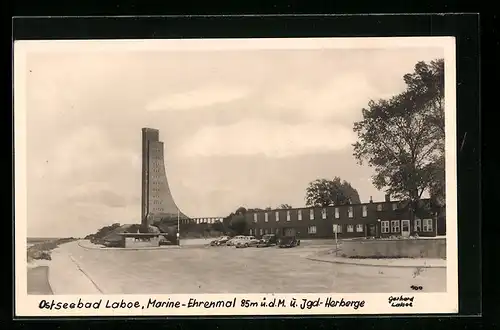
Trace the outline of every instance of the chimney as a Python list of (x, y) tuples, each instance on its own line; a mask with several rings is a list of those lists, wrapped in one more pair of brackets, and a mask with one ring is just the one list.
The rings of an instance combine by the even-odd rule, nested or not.
[(386, 194), (385, 197), (385, 202), (390, 202), (391, 201), (390, 194)]
[(369, 203), (373, 203), (373, 200), (371, 195), (370, 198)]

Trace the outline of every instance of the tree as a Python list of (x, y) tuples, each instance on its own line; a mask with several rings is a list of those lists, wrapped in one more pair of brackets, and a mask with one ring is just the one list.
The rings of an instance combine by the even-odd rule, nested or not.
[(445, 124), (444, 115), (445, 117), (444, 105), (444, 59), (438, 59), (429, 63), (421, 62), (417, 63), (415, 67), (414, 73), (406, 74), (404, 78), (409, 90), (415, 94), (428, 111), (428, 119), (430, 126), (436, 130), (436, 135), (438, 146), (434, 163), (430, 168), (431, 179), (430, 180), (429, 194), (434, 205), (441, 207), (445, 205)]
[(248, 210), (244, 207), (242, 206), (238, 208), (235, 212), (236, 215), (244, 215), (247, 211)]
[(293, 207), (291, 205), (287, 204), (282, 204), (277, 208), (280, 209), (292, 209)]
[(356, 203), (360, 203), (360, 199), (357, 190), (352, 187), (351, 184), (345, 181), (341, 181), (340, 177), (336, 177), (332, 180), (324, 179), (320, 179), (310, 182), (306, 190), (306, 206), (319, 206), (326, 207), (324, 206), (342, 205)]
[(365, 161), (374, 168), (375, 174), (372, 178), (373, 183), (377, 189), (385, 189), (387, 193), (394, 197), (408, 201), (408, 206), (413, 210), (418, 209), (420, 198), (424, 192), (432, 190), (434, 194), (444, 193), (444, 179), (444, 148), (444, 60), (437, 60), (427, 64), (419, 61), (415, 66), (414, 73), (407, 74), (403, 77), (408, 89), (388, 100), (370, 101), (367, 109), (362, 109), (363, 120), (354, 123), (354, 130), (357, 134), (358, 140), (354, 145), (354, 155), (360, 165)]
[(240, 214), (241, 215), (234, 215), (231, 219), (229, 223), (229, 228), (237, 235), (242, 235), (246, 232), (248, 224), (246, 220), (245, 216)]
[(220, 221), (216, 221), (211, 225), (211, 229), (215, 231), (222, 232), (220, 233), (225, 233), (226, 231), (224, 224)]
[(120, 223), (114, 223), (114, 224), (107, 226), (105, 226), (101, 228), (94, 234), (92, 235), (96, 238), (103, 238), (112, 232), (117, 228), (121, 226)]

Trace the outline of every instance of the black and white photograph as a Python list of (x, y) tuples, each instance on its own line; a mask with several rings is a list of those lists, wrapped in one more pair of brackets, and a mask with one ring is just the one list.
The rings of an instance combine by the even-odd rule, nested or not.
[(30, 316), (195, 315), (450, 313), (458, 311), (456, 159), (455, 40), (451, 37), (370, 38), (97, 40), (18, 41), (14, 47), (16, 200), (15, 215), (17, 313)]

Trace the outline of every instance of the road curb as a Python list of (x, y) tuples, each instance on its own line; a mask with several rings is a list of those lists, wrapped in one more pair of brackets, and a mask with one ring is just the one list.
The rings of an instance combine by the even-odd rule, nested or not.
[(306, 257), (306, 259), (313, 261), (329, 263), (336, 264), (341, 264), (357, 266), (375, 267), (394, 268), (437, 268), (446, 269), (446, 266), (442, 266), (420, 265), (398, 265), (376, 264), (368, 264), (357, 262), (351, 262), (339, 260), (330, 260), (320, 259), (312, 257)]
[(187, 245), (179, 245), (181, 246), (175, 245), (167, 246), (151, 247), (129, 248), (121, 248), (90, 246), (86, 246), (81, 244), (81, 241), (78, 241), (78, 244), (81, 248), (89, 250), (98, 250), (129, 251), (133, 251), (156, 250), (162, 250), (179, 249), (200, 248), (204, 247), (208, 247), (210, 246), (205, 244)]

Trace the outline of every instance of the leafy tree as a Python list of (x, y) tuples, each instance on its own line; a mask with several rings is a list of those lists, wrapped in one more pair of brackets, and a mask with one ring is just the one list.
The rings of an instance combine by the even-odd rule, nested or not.
[(419, 207), (422, 194), (426, 191), (436, 194), (444, 194), (444, 60), (436, 60), (428, 64), (424, 62), (418, 62), (415, 66), (414, 72), (403, 77), (407, 87), (405, 91), (388, 100), (370, 101), (367, 108), (362, 109), (363, 120), (354, 123), (354, 130), (357, 134), (358, 140), (354, 145), (354, 155), (361, 165), (365, 160), (370, 167), (374, 167), (375, 173), (372, 179), (376, 189), (385, 189), (387, 193), (394, 197), (408, 201), (408, 206), (415, 211)]
[(94, 235), (93, 233), (93, 237), (98, 238), (103, 238), (112, 232), (117, 228), (121, 226), (120, 223), (114, 223), (114, 224), (100, 228)]
[(221, 221), (215, 221), (211, 226), (211, 230), (217, 231), (223, 233), (227, 232), (226, 231), (226, 229), (224, 225)]
[(292, 209), (293, 207), (291, 205), (287, 204), (282, 204), (277, 208), (280, 209)]
[(248, 224), (244, 215), (234, 215), (231, 219), (229, 224), (229, 228), (237, 235), (242, 235), (246, 232), (248, 225)]
[(141, 226), (140, 224), (132, 224), (126, 231), (126, 232), (131, 233), (137, 233), (139, 230)]
[(336, 177), (332, 180), (324, 179), (320, 179), (310, 182), (306, 190), (306, 206), (325, 206), (342, 205), (354, 203), (360, 203), (360, 199), (357, 190), (352, 187), (350, 183), (343, 181), (338, 177)]
[(247, 210), (245, 207), (239, 207), (235, 212), (236, 215), (242, 215), (246, 214)]
[(423, 62), (416, 63), (414, 73), (404, 75), (404, 79), (409, 91), (411, 91), (428, 112), (427, 114), (429, 125), (436, 130), (436, 136), (437, 148), (433, 166), (429, 168), (431, 177), (430, 182), (429, 192), (434, 205), (440, 207), (445, 205), (445, 137), (444, 82), (444, 59), (438, 59), (427, 64)]

